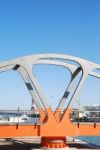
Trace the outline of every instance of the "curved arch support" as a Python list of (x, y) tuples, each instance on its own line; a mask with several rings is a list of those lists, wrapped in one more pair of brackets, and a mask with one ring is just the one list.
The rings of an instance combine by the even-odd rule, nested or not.
[[(68, 105), (68, 108), (72, 109), (71, 108), (73, 104), (73, 103), (77, 97), (82, 86), (86, 79), (89, 74), (98, 78), (100, 78), (100, 74), (95, 72), (94, 73), (94, 69), (100, 69), (100, 65), (97, 64), (83, 59), (67, 55), (57, 54), (36, 54), (38, 55), (34, 55), (17, 58), (9, 61), (1, 62), (0, 65), (0, 72), (3, 72), (9, 70), (15, 70), (19, 72), (24, 80), (25, 83), (30, 93), (36, 104), (39, 110), (39, 108), (41, 108), (46, 110), (49, 107), (46, 101), (46, 99), (42, 92), (42, 91), (36, 78), (33, 73), (32, 69), (33, 65), (39, 64), (43, 64), (56, 65), (64, 67), (68, 69), (71, 73), (71, 80), (57, 108), (58, 109), (62, 109), (68, 97), (70, 92), (71, 92), (73, 85), (76, 79), (80, 72), (81, 70), (82, 72), (82, 76), (80, 80)], [(75, 64), (73, 64), (66, 62), (66, 60), (77, 63), (80, 66), (78, 66)], [(35, 90), (35, 92), (34, 93), (33, 86)], [(38, 94), (39, 98), (37, 96)], [(36, 95), (35, 93), (36, 91)]]

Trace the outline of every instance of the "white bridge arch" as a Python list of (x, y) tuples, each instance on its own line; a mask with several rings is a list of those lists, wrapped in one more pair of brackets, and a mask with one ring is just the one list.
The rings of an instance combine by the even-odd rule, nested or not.
[[(83, 84), (89, 75), (99, 78), (100, 78), (100, 74), (95, 71), (96, 69), (99, 70), (100, 70), (100, 65), (97, 64), (86, 60), (84, 59), (79, 58), (67, 55), (59, 54), (35, 54), (37, 55), (33, 55), (22, 57), (3, 62), (0, 62), (0, 72), (2, 72), (10, 70), (14, 70), (18, 72), (19, 72), (23, 79), (38, 109), (43, 108), (44, 110), (48, 108), (49, 107), (46, 101), (46, 99), (42, 92), (42, 91), (36, 78), (34, 75), (33, 71), (32, 69), (34, 65), (39, 64), (43, 64), (61, 66), (66, 68), (70, 71), (71, 75), (71, 80), (58, 106), (57, 109), (62, 109), (63, 105), (64, 107), (65, 102), (71, 91), (77, 77), (80, 72), (82, 73), (81, 79), (79, 81), (78, 85), (77, 85), (73, 95), (70, 100), (68, 106), (70, 109), (78, 95)], [(66, 61), (70, 61), (71, 62), (69, 63)], [(74, 62), (74, 64), (71, 63), (72, 62)], [(78, 65), (75, 64), (76, 62)], [(35, 87), (35, 91), (34, 89)]]

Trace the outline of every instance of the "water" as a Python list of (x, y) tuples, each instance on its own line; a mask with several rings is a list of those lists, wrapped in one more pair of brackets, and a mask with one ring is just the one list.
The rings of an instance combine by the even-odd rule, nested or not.
[(100, 146), (100, 136), (87, 137), (89, 136), (85, 137), (81, 136), (82, 137), (77, 137), (80, 139), (89, 143), (90, 143)]

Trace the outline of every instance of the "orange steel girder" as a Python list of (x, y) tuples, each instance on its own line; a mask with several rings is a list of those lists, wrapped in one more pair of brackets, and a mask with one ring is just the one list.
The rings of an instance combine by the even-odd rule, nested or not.
[(60, 136), (64, 137), (65, 136), (100, 136), (100, 125), (92, 124), (73, 124), (69, 119), (70, 109), (67, 109), (61, 121), (57, 121), (51, 109), (49, 107), (47, 110), (49, 116), (47, 122), (41, 125), (37, 124), (29, 125), (20, 125), (22, 124), (16, 125), (1, 125), (0, 128), (0, 138), (10, 138), (15, 137), (32, 136), (45, 136), (50, 137), (54, 136), (58, 137)]

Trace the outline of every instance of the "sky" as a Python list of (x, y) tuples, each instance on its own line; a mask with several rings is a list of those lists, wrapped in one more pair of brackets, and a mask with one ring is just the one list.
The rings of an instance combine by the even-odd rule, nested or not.
[[(0, 61), (9, 60), (13, 58), (19, 57), (32, 54), (45, 53), (58, 53), (71, 55), (79, 57), (93, 61), (100, 64), (100, 1), (98, 0), (66, 0), (5, 0), (0, 0)], [(0, 83), (1, 81), (0, 88), (1, 94), (0, 98), (1, 102), (0, 105), (0, 109), (15, 109), (19, 107), (23, 109), (30, 108), (31, 102), (31, 98), (24, 84), (19, 75), (12, 71), (13, 72), (9, 72), (0, 74)], [(41, 82), (43, 76), (48, 78), (50, 75), (56, 77), (49, 80), (48, 84), (55, 81), (55, 85), (50, 93), (51, 86), (45, 85), (44, 91), (49, 91), (46, 95), (54, 99), (59, 98), (51, 95), (55, 93), (61, 93), (60, 97), (61, 97), (63, 89), (67, 86), (63, 84), (67, 78), (68, 74), (66, 75), (65, 71), (62, 69), (59, 74), (63, 77), (56, 76), (59, 69), (56, 69), (55, 76), (50, 70), (46, 68), (45, 72), (46, 77), (40, 73), (39, 74), (36, 68), (36, 73), (40, 78)], [(99, 83), (97, 80), (98, 85), (96, 89), (93, 81), (93, 88), (88, 91), (93, 90), (94, 94), (92, 97), (96, 100), (92, 104), (100, 102), (100, 98), (98, 98), (95, 90), (95, 88), (98, 92), (100, 88)], [(90, 96), (87, 96), (87, 94), (93, 92), (86, 92), (86, 97), (89, 99), (89, 106), (91, 103)], [(83, 103), (84, 105), (87, 104), (86, 98)], [(53, 103), (53, 99), (52, 101), (49, 100), (51, 106), (51, 102)], [(84, 98), (83, 94), (80, 95)], [(56, 86), (57, 82), (59, 85)], [(59, 90), (56, 88), (59, 87)]]

